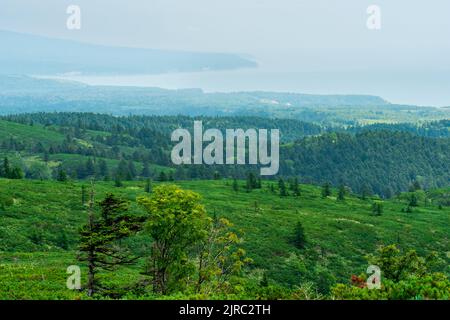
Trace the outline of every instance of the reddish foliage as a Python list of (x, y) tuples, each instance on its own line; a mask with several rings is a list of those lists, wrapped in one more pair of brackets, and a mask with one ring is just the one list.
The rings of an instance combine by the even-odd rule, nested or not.
[(356, 275), (352, 275), (351, 277), (351, 281), (352, 285), (361, 288), (365, 288), (367, 286), (366, 281), (365, 279), (361, 277)]

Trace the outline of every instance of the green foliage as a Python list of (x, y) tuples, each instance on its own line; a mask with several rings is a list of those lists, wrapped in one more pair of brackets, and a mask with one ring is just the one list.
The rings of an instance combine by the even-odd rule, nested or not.
[(287, 190), (286, 185), (283, 179), (281, 177), (278, 181), (279, 192), (281, 197), (285, 197), (289, 195)]
[(329, 183), (325, 183), (322, 188), (322, 198), (326, 198), (332, 195), (331, 186), (331, 184)]
[[(328, 180), (334, 187), (342, 183), (366, 198), (373, 194), (389, 199), (395, 193), (421, 188), (427, 190), (447, 186), (450, 177), (449, 120), (415, 125), (400, 124), (392, 125), (381, 124), (355, 128), (323, 127), (294, 120), (286, 120), (251, 117), (222, 117), (218, 118), (202, 117), (207, 126), (223, 130), (227, 128), (278, 128), (283, 132), (280, 150), (280, 175), (284, 177), (299, 176), (310, 183), (320, 183)], [(177, 126), (191, 128), (194, 118), (183, 116), (135, 116), (123, 117), (86, 113), (40, 113), (5, 117), (0, 128), (0, 150), (11, 156), (18, 154), (20, 159), (16, 164), (28, 178), (47, 179), (56, 166), (61, 165), (71, 179), (85, 179), (95, 176), (97, 180), (108, 180), (117, 173), (122, 181), (149, 177), (161, 181), (159, 173), (165, 170), (166, 180), (193, 179), (229, 178), (233, 177), (244, 179), (251, 170), (239, 166), (184, 166), (171, 169), (170, 153), (171, 145), (167, 138)], [(36, 166), (35, 162), (41, 162), (44, 166)], [(50, 176), (57, 177), (56, 170)]]
[[(191, 190), (202, 195), (201, 202), (210, 213), (215, 212), (220, 213), (220, 219), (224, 218), (235, 223), (227, 229), (234, 233), (244, 235), (245, 240), (233, 245), (232, 251), (242, 247), (253, 261), (250, 265), (244, 264), (241, 271), (228, 277), (229, 284), (221, 287), (226, 293), (207, 293), (209, 288), (216, 288), (216, 276), (204, 285), (200, 295), (196, 295), (195, 290), (198, 277), (198, 244), (189, 251), (190, 279), (182, 293), (175, 293), (163, 298), (171, 299), (204, 298), (235, 299), (273, 298), (280, 299), (300, 299), (331, 298), (328, 294), (329, 287), (339, 283), (346, 283), (351, 274), (365, 271), (367, 265), (362, 256), (374, 252), (378, 243), (393, 243), (401, 239), (401, 245), (405, 250), (414, 249), (422, 256), (427, 256), (433, 251), (437, 251), (441, 259), (445, 259), (448, 249), (449, 207), (444, 205), (440, 210), (437, 204), (444, 203), (450, 193), (448, 189), (426, 191), (427, 198), (433, 200), (429, 205), (415, 208), (415, 215), (407, 215), (401, 212), (410, 194), (404, 194), (383, 202), (383, 216), (372, 217), (369, 203), (349, 194), (344, 201), (331, 201), (321, 198), (321, 187), (301, 184), (302, 201), (294, 197), (279, 197), (278, 193), (269, 191), (273, 181), (263, 181), (263, 188), (254, 190), (250, 193), (237, 193), (222, 181), (182, 181), (176, 182), (184, 189)], [(23, 298), (28, 299), (85, 299), (85, 293), (67, 290), (64, 285), (67, 277), (66, 266), (76, 264), (76, 245), (79, 241), (78, 229), (87, 222), (87, 211), (80, 204), (82, 182), (70, 180), (63, 184), (50, 181), (0, 179), (0, 199), (8, 199), (9, 204), (4, 210), (0, 210), (0, 288), (15, 288), (7, 291), (0, 290), (0, 297), (7, 299)], [(151, 292), (150, 288), (134, 285), (141, 282), (143, 266), (148, 262), (152, 242), (147, 232), (140, 232), (120, 242), (124, 249), (129, 248), (135, 257), (140, 256), (135, 265), (121, 266), (114, 272), (102, 271), (97, 274), (101, 285), (112, 289), (117, 295), (110, 296), (133, 299), (158, 299), (162, 297)], [(96, 182), (96, 197), (103, 200), (111, 191), (130, 202), (130, 213), (145, 217), (146, 212), (135, 203), (136, 197), (144, 196), (145, 181), (126, 181), (121, 189), (114, 188), (111, 182)], [(308, 243), (304, 249), (297, 250), (292, 240), (295, 224), (300, 220), (307, 233)], [(270, 289), (264, 290), (259, 288), (263, 270), (267, 274)], [(432, 270), (448, 274), (447, 264), (438, 264)], [(87, 265), (82, 263), (83, 282), (87, 281)], [(68, 249), (62, 249), (63, 244), (62, 229), (68, 242)], [(258, 214), (253, 210), (255, 201), (258, 205)], [(100, 219), (100, 211), (96, 210), (96, 216)], [(154, 182), (155, 188), (162, 184)], [(243, 186), (245, 181), (238, 181)]]
[(344, 201), (347, 193), (347, 191), (344, 185), (340, 185), (338, 190), (338, 194), (337, 199), (341, 201)]
[(0, 194), (0, 209), (4, 211), (5, 210), (9, 207), (13, 206), (14, 204), (14, 200), (13, 198), (8, 196), (1, 193)]
[(173, 185), (157, 186), (150, 198), (139, 197), (137, 201), (149, 213), (145, 228), (153, 240), (149, 261), (145, 274), (152, 277), (153, 292), (161, 294), (167, 294), (181, 289), (192, 269), (192, 266), (188, 259), (190, 251), (200, 242), (207, 237), (206, 227), (210, 222), (205, 209), (199, 202), (201, 196), (191, 191), (185, 191)]
[(306, 238), (304, 229), (302, 223), (299, 221), (298, 221), (295, 226), (294, 235), (294, 242), (295, 246), (299, 249), (303, 249), (305, 246), (306, 242)]
[(381, 216), (383, 212), (383, 204), (381, 202), (377, 201), (372, 204), (372, 215), (377, 216)]
[(368, 262), (379, 267), (382, 273), (380, 289), (370, 289), (365, 285), (364, 278), (355, 285), (350, 285), (338, 284), (332, 290), (333, 296), (338, 299), (371, 299), (408, 300), (437, 299), (449, 300), (450, 296), (450, 279), (444, 274), (432, 271), (437, 256), (433, 254), (425, 258), (419, 256), (415, 250), (410, 250), (403, 253), (394, 245), (380, 247), (376, 255), (372, 255), (368, 256)]
[(142, 219), (128, 214), (128, 203), (121, 199), (117, 198), (112, 194), (108, 194), (99, 204), (101, 211), (99, 216), (95, 215), (94, 210), (94, 190), (91, 190), (89, 205), (89, 210), (88, 223), (80, 229), (80, 241), (79, 248), (80, 254), (78, 258), (81, 262), (86, 262), (88, 266), (88, 280), (86, 287), (89, 296), (106, 288), (101, 285), (97, 276), (100, 271), (114, 271), (118, 266), (132, 264), (136, 259), (130, 253), (125, 251), (119, 244), (121, 240), (125, 239), (141, 229)]
[(239, 190), (239, 185), (237, 179), (233, 179), (233, 183), (232, 185), (233, 191), (238, 192)]
[(68, 179), (66, 172), (62, 169), (60, 169), (58, 170), (57, 181), (62, 182), (66, 182)]
[(409, 203), (409, 207), (417, 207), (418, 205), (418, 199), (416, 194), (414, 193), (412, 193), (410, 197)]
[(123, 184), (121, 180), (119, 175), (116, 175), (114, 181), (114, 186), (119, 188), (123, 186)]
[(1, 166), (0, 167), (0, 177), (4, 177), (10, 179), (22, 179), (24, 178), (24, 174), (21, 168), (19, 167), (11, 167), (11, 165), (8, 158), (6, 157), (5, 157)]
[(280, 148), (280, 175), (297, 175), (308, 181), (318, 182), (327, 181), (336, 186), (342, 183), (356, 192), (363, 193), (363, 199), (371, 194), (377, 194), (386, 198), (391, 192), (385, 192), (389, 190), (394, 192), (407, 191), (411, 183), (420, 179), (423, 189), (432, 189), (447, 186), (450, 179), (450, 138), (439, 139), (419, 137), (412, 134), (401, 132), (366, 131), (353, 135), (333, 132), (315, 137), (304, 138), (291, 145)]
[(290, 180), (290, 190), (292, 191), (293, 195), (297, 197), (300, 196), (300, 189), (299, 182), (297, 177), (294, 177), (294, 178)]
[(246, 183), (246, 190), (247, 192), (251, 192), (254, 189), (258, 188), (258, 181), (254, 173), (253, 172), (249, 172), (251, 173), (248, 173)]
[(201, 293), (209, 295), (219, 292), (224, 293), (232, 293), (235, 289), (233, 285), (233, 277), (240, 276), (244, 266), (252, 262), (252, 259), (246, 257), (246, 251), (240, 247), (240, 243), (244, 240), (231, 230), (233, 226), (231, 222), (224, 218), (220, 218), (214, 217), (207, 229), (208, 233), (206, 238), (203, 239), (198, 249), (197, 282), (195, 286), (197, 293)]
[(146, 182), (144, 190), (147, 193), (152, 193), (152, 181), (149, 177), (146, 181)]

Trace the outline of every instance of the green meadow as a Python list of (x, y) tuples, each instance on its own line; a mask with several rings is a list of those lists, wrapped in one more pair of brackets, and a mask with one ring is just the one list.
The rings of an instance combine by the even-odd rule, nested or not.
[[(281, 197), (275, 188), (271, 191), (270, 184), (276, 185), (276, 181), (263, 181), (262, 188), (246, 192), (244, 188), (245, 182), (240, 180), (238, 192), (233, 190), (231, 180), (219, 180), (170, 182), (200, 194), (209, 215), (227, 218), (233, 223), (233, 230), (244, 239), (242, 245), (253, 262), (244, 268), (245, 278), (251, 283), (258, 284), (265, 273), (271, 283), (288, 288), (310, 283), (324, 296), (329, 295), (329, 288), (338, 283), (348, 283), (351, 275), (364, 273), (368, 266), (365, 256), (376, 251), (379, 246), (395, 244), (403, 250), (414, 249), (421, 255), (426, 255), (434, 251), (438, 252), (441, 262), (436, 270), (450, 275), (449, 253), (450, 208), (437, 205), (450, 191), (444, 189), (431, 192), (418, 191), (419, 205), (410, 212), (404, 210), (408, 203), (408, 193), (383, 201), (377, 198), (361, 199), (354, 195), (349, 195), (343, 200), (337, 200), (337, 189), (330, 197), (322, 198), (320, 186), (300, 185), (300, 197)], [(66, 182), (0, 179), (0, 299), (86, 299), (84, 294), (66, 289), (66, 268), (71, 265), (84, 265), (77, 261), (78, 232), (81, 226), (87, 222), (87, 212), (81, 201), (81, 185), (89, 186), (88, 182)], [(124, 182), (123, 187), (115, 187), (113, 182), (95, 182), (95, 197), (98, 202), (109, 192), (130, 201), (132, 214), (145, 214), (135, 201), (137, 196), (147, 195), (144, 191), (145, 181)], [(145, 261), (142, 257), (135, 265), (121, 268), (105, 276), (105, 281), (125, 285), (140, 278), (140, 267)], [(145, 257), (151, 240), (144, 234), (139, 234), (125, 243), (138, 255)], [(293, 244), (294, 225), (300, 221), (304, 227), (306, 239), (306, 247), (300, 250)], [(379, 217), (372, 214), (373, 202), (383, 202), (383, 213)]]

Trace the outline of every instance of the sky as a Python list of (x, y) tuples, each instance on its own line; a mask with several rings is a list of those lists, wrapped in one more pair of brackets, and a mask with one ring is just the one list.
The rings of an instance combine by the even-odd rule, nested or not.
[[(308, 0), (82, 0), (0, 0), (0, 29), (78, 40), (91, 43), (137, 47), (198, 51), (239, 53), (254, 58), (266, 70), (297, 72), (392, 72), (409, 74), (425, 74), (427, 79), (436, 74), (436, 79), (446, 78), (450, 86), (450, 79), (442, 75), (450, 72), (450, 0)], [(68, 5), (78, 5), (81, 9), (81, 30), (67, 30), (66, 25)], [(369, 30), (366, 25), (368, 17), (366, 10), (371, 5), (378, 5), (381, 10), (381, 30)]]

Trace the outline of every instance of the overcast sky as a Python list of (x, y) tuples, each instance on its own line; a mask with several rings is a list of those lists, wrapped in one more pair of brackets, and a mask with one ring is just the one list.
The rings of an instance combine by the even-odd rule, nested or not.
[[(118, 45), (202, 51), (236, 52), (249, 54), (261, 59), (288, 61), (295, 60), (295, 56), (302, 52), (325, 54), (329, 57), (348, 55), (348, 61), (367, 63), (375, 63), (381, 59), (388, 65), (391, 57), (402, 65), (415, 64), (449, 68), (450, 44), (450, 0), (372, 0), (219, 0), (9, 0), (0, 0), (0, 29), (5, 29), (74, 39), (97, 43)], [(82, 29), (78, 31), (66, 30), (66, 7), (71, 4), (80, 5), (82, 12)], [(371, 3), (379, 5), (382, 11), (382, 29), (378, 31), (369, 31), (366, 26), (367, 15), (366, 10)], [(399, 53), (408, 54), (400, 59), (395, 59)]]

